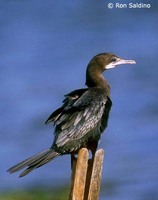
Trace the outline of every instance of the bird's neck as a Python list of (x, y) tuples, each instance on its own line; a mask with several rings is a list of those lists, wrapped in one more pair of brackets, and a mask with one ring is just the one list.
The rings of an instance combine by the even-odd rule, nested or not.
[(110, 86), (108, 82), (103, 76), (100, 72), (92, 71), (88, 72), (87, 70), (86, 79), (86, 85), (89, 87), (96, 87), (105, 89), (106, 92), (109, 97), (110, 95)]

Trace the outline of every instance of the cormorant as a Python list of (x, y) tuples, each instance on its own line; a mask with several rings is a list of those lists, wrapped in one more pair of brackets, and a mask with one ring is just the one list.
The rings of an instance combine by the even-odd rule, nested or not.
[(92, 151), (93, 156), (97, 148), (98, 142), (102, 133), (107, 126), (108, 119), (110, 110), (112, 105), (112, 101), (110, 99), (110, 87), (108, 83), (102, 74), (106, 70), (114, 67), (121, 64), (135, 64), (135, 60), (125, 60), (113, 54), (109, 53), (102, 53), (93, 57), (89, 63), (87, 67), (86, 76), (86, 84), (88, 87), (86, 88), (75, 90), (66, 95), (63, 101), (63, 105), (52, 113), (48, 119), (46, 120), (46, 124), (53, 122), (55, 127), (54, 136), (54, 140), (52, 146), (48, 149), (40, 153), (36, 154), (29, 158), (23, 161), (8, 169), (8, 172), (13, 173), (18, 171), (26, 167), (28, 168), (21, 173), (19, 177), (25, 176), (33, 170), (47, 163), (52, 160), (57, 156), (65, 154), (69, 154), (73, 155), (77, 153), (80, 148), (85, 147)]

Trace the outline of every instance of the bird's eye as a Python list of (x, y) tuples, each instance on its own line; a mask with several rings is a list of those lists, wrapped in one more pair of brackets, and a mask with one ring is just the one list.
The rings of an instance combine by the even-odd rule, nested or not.
[(112, 62), (115, 62), (117, 60), (116, 57), (112, 57), (111, 61), (112, 59)]

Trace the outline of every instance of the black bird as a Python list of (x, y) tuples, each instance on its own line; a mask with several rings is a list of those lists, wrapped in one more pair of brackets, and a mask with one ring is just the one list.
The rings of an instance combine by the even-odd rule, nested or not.
[(73, 155), (77, 153), (80, 148), (85, 147), (91, 150), (93, 156), (97, 148), (98, 142), (102, 133), (107, 126), (108, 119), (110, 110), (112, 105), (112, 101), (110, 99), (110, 87), (108, 83), (102, 74), (105, 70), (109, 69), (121, 64), (135, 64), (135, 61), (131, 60), (125, 60), (113, 54), (109, 53), (102, 53), (93, 57), (89, 63), (87, 67), (86, 76), (86, 84), (88, 87), (86, 88), (75, 90), (66, 95), (63, 101), (63, 105), (51, 114), (45, 123), (53, 122), (55, 127), (54, 136), (54, 142), (50, 148), (27, 159), (8, 169), (8, 172), (13, 173), (18, 171), (26, 167), (28, 168), (21, 173), (19, 177), (23, 177), (29, 173), (33, 170), (47, 163), (52, 160), (57, 156), (65, 154), (69, 154)]

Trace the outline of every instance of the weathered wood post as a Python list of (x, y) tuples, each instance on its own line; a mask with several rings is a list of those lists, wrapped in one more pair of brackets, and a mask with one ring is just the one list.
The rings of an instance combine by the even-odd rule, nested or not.
[(97, 150), (93, 159), (88, 159), (89, 157), (89, 153), (87, 149), (83, 148), (79, 150), (78, 157), (77, 159), (73, 159), (72, 167), (71, 186), (69, 198), (69, 200), (98, 200), (99, 198), (100, 187), (101, 181), (102, 170), (104, 154), (104, 150), (99, 148), (98, 152)]

